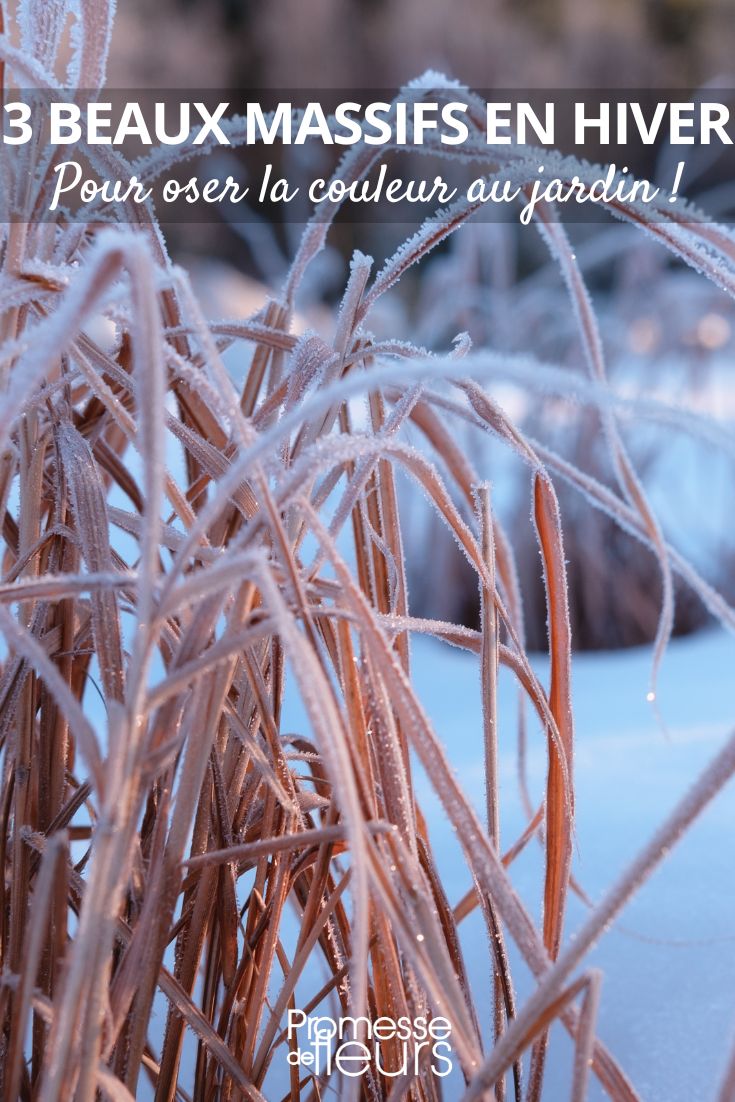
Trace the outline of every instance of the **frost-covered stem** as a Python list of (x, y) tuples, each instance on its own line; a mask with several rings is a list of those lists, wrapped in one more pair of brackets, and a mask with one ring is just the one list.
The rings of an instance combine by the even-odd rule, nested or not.
[[(12, 221), (8, 227), (3, 268), (3, 273), (8, 277), (17, 276), (22, 268), (26, 245), (28, 227), (26, 223)], [(0, 324), (0, 345), (16, 337), (17, 332), (20, 307), (15, 306), (3, 312)], [(7, 385), (14, 359), (9, 358), (0, 365), (0, 390), (4, 391)]]
[[(480, 583), (482, 628), (481, 649), (481, 670), (487, 828), (491, 842), (498, 853), (500, 845), (500, 825), (498, 779), (497, 681), (498, 677), (498, 621), (496, 605), (496, 567), (490, 484), (482, 483), (475, 492), (479, 522), (482, 557), (486, 567), (487, 580)], [(505, 1023), (504, 978), (509, 983), (507, 973), (507, 959), (501, 925), (490, 904), (485, 908), (490, 917), (491, 952), (493, 963), (493, 1021), (495, 1042), (501, 1036)], [(505, 1081), (502, 1077), (495, 1085), (496, 1102), (503, 1102), (505, 1095)]]
[(590, 972), (578, 1019), (575, 1041), (575, 1056), (571, 1097), (571, 1102), (586, 1102), (590, 1071), (592, 1064), (597, 1019), (602, 983), (602, 973), (595, 969)]
[(482, 701), (485, 765), (486, 811), (489, 836), (497, 850), (500, 845), (500, 829), (498, 787), (497, 680), (498, 672), (498, 621), (495, 601), (496, 573), (490, 486), (484, 483), (476, 491), (480, 524), (481, 546), (482, 554), (487, 570), (487, 582), (481, 586), (482, 616), (482, 644), (481, 655)]

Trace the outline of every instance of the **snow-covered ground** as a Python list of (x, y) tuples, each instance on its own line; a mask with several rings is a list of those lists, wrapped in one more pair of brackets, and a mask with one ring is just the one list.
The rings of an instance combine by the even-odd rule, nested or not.
[[(735, 1023), (735, 780), (712, 803), (600, 942), (588, 961), (605, 973), (598, 1030), (646, 1102), (689, 1102), (714, 1098)], [(659, 678), (658, 717), (646, 699), (652, 654), (648, 648), (575, 656), (574, 672), (577, 881), (595, 902), (637, 853), (735, 727), (734, 679), (735, 638), (713, 629), (671, 643)], [(419, 635), (412, 643), (412, 676), (417, 689), (463, 785), (481, 814), (484, 803), (483, 757), (478, 658)], [(516, 778), (516, 691), (509, 674), (500, 671), (500, 764), (503, 849), (512, 843), (525, 826)], [(457, 842), (426, 777), (417, 772), (415, 781), (448, 897), (455, 904), (471, 885)], [(491, 1023), (489, 956), (482, 923), (476, 911), (462, 924), (463, 946), (484, 1023)], [(556, 1102), (569, 1097), (572, 1048), (561, 1026), (553, 1032), (544, 1098)], [(541, 848), (530, 844), (511, 869), (513, 881), (534, 916), (539, 916), (543, 874)], [(543, 795), (546, 755), (540, 731), (530, 722), (528, 765), (534, 799)], [(511, 945), (511, 963), (520, 1006), (532, 988), (529, 974)], [(303, 711), (289, 692), (283, 729), (304, 729)], [(586, 907), (573, 897), (568, 912), (567, 937), (585, 920)], [(589, 1099), (605, 1098), (596, 1080), (591, 1081)], [(543, 680), (547, 663), (540, 657), (534, 665)]]
[[(599, 944), (590, 961), (605, 972), (599, 1030), (645, 1100), (652, 1102), (686, 1102), (713, 1097), (735, 1022), (735, 781), (715, 800)], [(589, 896), (596, 901), (647, 840), (735, 726), (735, 700), (732, 693), (735, 639), (715, 630), (671, 643), (659, 684), (660, 723), (646, 699), (651, 657), (649, 649), (577, 656), (574, 668), (576, 734), (577, 848), (575, 875)], [(484, 803), (479, 678), (476, 658), (421, 637), (413, 645), (413, 677), (464, 787), (480, 811)], [(506, 676), (501, 685), (500, 764), (503, 844), (509, 845), (523, 828), (524, 820), (516, 785), (515, 690)], [(455, 903), (470, 885), (453, 835), (425, 778), (417, 780), (449, 898)], [(475, 913), (465, 922), (464, 943), (479, 1000), (489, 1022), (488, 956), (481, 922)], [(512, 868), (512, 877), (528, 906), (539, 915), (542, 872), (540, 847), (531, 845)], [(545, 1097), (552, 1102), (568, 1097), (572, 1049), (561, 1030), (555, 1035)], [(529, 730), (529, 768), (534, 794), (542, 795), (546, 754), (539, 731)], [(512, 961), (521, 1004), (530, 987), (527, 972), (513, 953)], [(569, 909), (568, 932), (585, 920), (585, 906), (573, 899)], [(603, 1096), (594, 1082), (589, 1097)]]

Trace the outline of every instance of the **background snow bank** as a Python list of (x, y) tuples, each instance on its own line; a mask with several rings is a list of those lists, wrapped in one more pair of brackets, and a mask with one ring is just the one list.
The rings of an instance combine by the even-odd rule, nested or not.
[[(589, 961), (604, 972), (599, 1032), (647, 1102), (684, 1102), (713, 1096), (735, 1022), (735, 800), (732, 785), (714, 801), (601, 942)], [(627, 865), (712, 756), (735, 723), (735, 705), (731, 691), (735, 640), (716, 630), (672, 642), (661, 676), (659, 702), (664, 729), (645, 700), (650, 664), (649, 648), (577, 656), (573, 669), (576, 728), (577, 852), (574, 872), (579, 884), (595, 902)], [(477, 659), (421, 637), (413, 643), (413, 670), (418, 694), (425, 703), (463, 785), (482, 814), (484, 799), (482, 734)], [(516, 696), (510, 677), (501, 675), (500, 765), (503, 850), (512, 844), (525, 824), (516, 782)], [(416, 778), (447, 894), (454, 905), (470, 886), (456, 840), (423, 778)], [(466, 958), (487, 1023), (491, 1021), (488, 953), (477, 912), (463, 923)], [(542, 849), (532, 843), (511, 868), (513, 879), (526, 904), (538, 913)], [(569, 1097), (571, 1047), (560, 1029), (553, 1045), (545, 1095), (550, 1100)], [(534, 798), (542, 794), (545, 768), (540, 732), (530, 723), (528, 763)], [(511, 962), (521, 1004), (532, 988), (522, 963), (515, 953)], [(567, 926), (568, 938), (586, 915), (584, 904), (572, 897)], [(604, 1097), (596, 1081), (590, 1082), (590, 1098)], [(545, 662), (536, 666), (543, 679)]]

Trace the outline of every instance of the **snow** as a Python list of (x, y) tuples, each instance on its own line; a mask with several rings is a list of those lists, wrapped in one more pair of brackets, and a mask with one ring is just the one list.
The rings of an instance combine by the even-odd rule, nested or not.
[[(587, 961), (604, 972), (598, 1032), (646, 1102), (681, 1102), (715, 1097), (735, 1023), (735, 804), (732, 783), (714, 800), (606, 934)], [(656, 712), (646, 700), (651, 660), (651, 648), (574, 655), (573, 672), (575, 725), (576, 845), (574, 876), (589, 897), (596, 902), (647, 841), (735, 727), (735, 705), (729, 689), (735, 654), (735, 639), (717, 628), (671, 642), (661, 670)], [(480, 814), (485, 814), (480, 683), (477, 657), (419, 635), (412, 637), (412, 680), (463, 786)], [(499, 754), (501, 849), (507, 849), (526, 826), (516, 781), (516, 690), (509, 672), (501, 670), (499, 685)], [(434, 853), (449, 901), (456, 905), (471, 885), (456, 839), (426, 778), (417, 768), (413, 781), (428, 824)], [(487, 941), (477, 910), (460, 927), (465, 958), (488, 1041), (492, 1018)], [(543, 866), (540, 846), (531, 843), (511, 867), (511, 879), (535, 919), (540, 919)], [(572, 1045), (561, 1026), (553, 1029), (544, 1097), (548, 1102), (570, 1097)], [(528, 770), (533, 800), (542, 799), (546, 756), (540, 729), (528, 714)], [(510, 942), (511, 966), (520, 1007), (533, 989), (529, 973)], [(305, 730), (304, 713), (293, 692), (287, 692), (282, 730)], [(571, 897), (565, 937), (569, 938), (587, 917), (586, 905)], [(589, 1100), (606, 1098), (594, 1077), (590, 1081)], [(537, 655), (533, 666), (545, 683), (548, 662)], [(283, 1070), (275, 1059), (269, 1085), (279, 1083)]]
[[(729, 840), (735, 827), (735, 805), (730, 787), (715, 801), (625, 911), (619, 923), (607, 933), (589, 961), (604, 972), (599, 1033), (647, 1102), (674, 1102), (714, 1096), (735, 1020), (735, 848)], [(574, 673), (576, 734), (577, 848), (574, 875), (590, 897), (596, 901), (646, 841), (723, 742), (735, 719), (735, 705), (729, 694), (735, 639), (714, 630), (671, 643), (661, 674), (658, 699), (661, 722), (645, 699), (651, 659), (650, 648), (575, 657)], [(417, 688), (464, 786), (480, 812), (483, 806), (482, 733), (477, 658), (420, 637), (413, 644), (413, 673)], [(500, 729), (501, 845), (507, 848), (522, 830), (524, 820), (516, 783), (515, 692), (508, 676), (501, 676)], [(418, 789), (428, 816), (433, 845), (450, 900), (456, 903), (470, 886), (457, 846), (425, 778), (418, 777)], [(486, 943), (479, 915), (473, 914), (462, 927), (464, 947), (484, 1020), (491, 1021)], [(541, 849), (531, 845), (511, 868), (514, 882), (534, 917), (540, 915)], [(561, 1029), (553, 1037), (545, 1097), (552, 1100), (569, 1096), (572, 1049)], [(529, 724), (529, 772), (534, 799), (543, 793), (545, 751), (539, 730)], [(521, 1005), (531, 988), (527, 971), (513, 953), (512, 963)], [(567, 937), (585, 919), (585, 906), (573, 898), (569, 911)], [(593, 1080), (589, 1097), (604, 1097)], [(546, 664), (539, 660), (537, 670), (543, 677)]]

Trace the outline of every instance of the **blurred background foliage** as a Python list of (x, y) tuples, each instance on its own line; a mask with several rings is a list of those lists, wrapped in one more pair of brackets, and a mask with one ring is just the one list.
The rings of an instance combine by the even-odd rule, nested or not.
[(221, 87), (391, 87), (428, 67), (443, 69), (477, 87), (607, 87), (696, 86), (730, 70), (735, 35), (731, 0), (452, 0), (213, 0), (129, 0), (120, 7), (111, 77), (113, 83), (162, 87), (193, 83)]
[[(430, 67), (478, 88), (692, 89), (718, 85), (731, 88), (735, 33), (731, 0), (425, 0), (127, 0), (120, 7), (109, 82), (116, 87), (212, 87), (237, 99), (237, 89), (395, 89)], [(631, 395), (646, 393), (692, 406), (713, 417), (732, 417), (731, 388), (728, 383), (735, 319), (729, 300), (625, 226), (601, 222), (569, 227), (601, 323), (611, 383)], [(584, 365), (568, 293), (533, 227), (474, 222), (407, 276), (369, 321), (378, 336), (403, 337), (445, 351), (458, 331), (469, 332), (475, 348), (532, 356), (584, 376)], [(600, 513), (583, 506), (576, 492), (561, 485), (575, 644), (584, 649), (629, 646), (653, 639), (660, 601), (659, 574), (653, 557)], [(730, 462), (660, 430), (649, 437), (635, 424), (629, 444), (650, 496), (662, 501), (664, 530), (732, 600), (735, 538), (728, 535), (732, 477)], [(171, 226), (168, 234), (173, 251), (193, 268), (200, 293), (213, 315), (253, 313), (279, 285), (303, 225), (252, 224), (240, 226)], [(449, 536), (428, 511), (417, 516), (407, 537), (424, 543), (425, 552), (409, 556), (413, 612), (476, 624), (480, 608), (473, 575)], [(525, 616), (530, 646), (544, 647), (546, 628), (540, 565), (529, 517), (527, 477), (489, 443), (475, 458), (477, 468), (495, 484), (496, 505), (512, 533), (526, 601)], [(547, 401), (527, 387), (504, 388), (503, 395), (523, 431), (536, 435), (603, 481), (614, 481), (599, 446), (599, 418), (565, 399)], [(404, 226), (337, 226), (305, 285), (300, 324), (320, 329), (323, 303), (334, 303), (344, 282), (350, 252), (358, 246), (381, 262), (405, 235)], [(707, 620), (701, 605), (682, 589), (677, 602), (677, 632), (695, 631)], [(733, 187), (718, 180), (718, 202), (733, 212)], [(681, 511), (670, 509), (672, 482)]]

